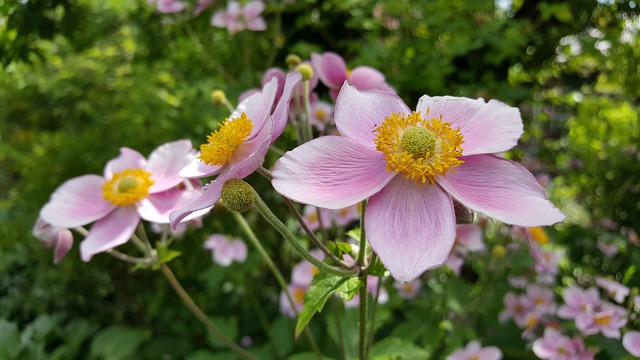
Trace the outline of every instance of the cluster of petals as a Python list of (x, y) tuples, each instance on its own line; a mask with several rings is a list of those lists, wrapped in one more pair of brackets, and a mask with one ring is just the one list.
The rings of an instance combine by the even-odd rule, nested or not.
[(597, 291), (594, 287), (586, 290), (576, 286), (572, 286), (564, 289), (563, 295), (564, 305), (560, 306), (557, 312), (558, 316), (565, 319), (574, 319), (577, 328), (585, 335), (589, 335), (600, 333), (609, 338), (620, 338), (621, 335), (620, 330), (627, 322), (627, 311), (623, 308), (601, 300)]
[(446, 260), (446, 265), (457, 275), (459, 275), (467, 254), (474, 252), (482, 252), (485, 248), (482, 236), (482, 231), (481, 227), (475, 224), (462, 224), (460, 225), (456, 225), (456, 240), (452, 250)]
[(532, 349), (535, 355), (540, 359), (561, 360), (592, 360), (594, 357), (594, 353), (585, 349), (584, 343), (582, 339), (578, 337), (572, 339), (564, 335), (557, 330), (551, 327), (547, 327), (542, 338), (535, 340), (532, 345)]
[(375, 148), (375, 131), (384, 120), (394, 114), (411, 114), (412, 112), (398, 96), (390, 92), (376, 90), (360, 91), (346, 81), (337, 98), (334, 116), (335, 125), (342, 136), (324, 136), (306, 143), (287, 153), (276, 162), (273, 173), (273, 187), (281, 194), (295, 201), (325, 208), (340, 209), (368, 199), (364, 227), (372, 248), (396, 280), (410, 281), (424, 272), (445, 262), (455, 241), (455, 216), (452, 198), (471, 209), (507, 223), (525, 226), (549, 225), (564, 219), (564, 215), (548, 201), (544, 190), (523, 166), (493, 154), (506, 151), (515, 145), (522, 132), (522, 122), (518, 110), (495, 100), (489, 101), (450, 97), (421, 97), (416, 112), (436, 117), (440, 116), (454, 128), (458, 128), (464, 139), (463, 151), (460, 159), (463, 163), (445, 176), (438, 175), (433, 183), (427, 182), (420, 185), (398, 173), (388, 170), (384, 154)]
[(246, 260), (247, 254), (247, 246), (241, 239), (235, 238), (230, 238), (222, 234), (213, 234), (204, 242), (203, 247), (212, 251), (212, 260), (219, 265), (225, 267), (229, 266), (234, 261), (242, 263)]
[(297, 73), (292, 73), (286, 76), (283, 92), (277, 102), (276, 97), (278, 89), (278, 80), (273, 78), (264, 86), (261, 92), (253, 94), (241, 102), (228, 119), (234, 120), (244, 114), (252, 123), (252, 129), (248, 137), (235, 149), (227, 162), (222, 165), (209, 165), (205, 163), (197, 156), (180, 171), (180, 176), (187, 178), (198, 178), (217, 175), (216, 179), (204, 187), (204, 191), (200, 197), (172, 213), (170, 217), (172, 227), (176, 227), (179, 222), (190, 219), (192, 214), (202, 210), (212, 208), (220, 198), (223, 184), (228, 180), (246, 177), (260, 167), (270, 146), (286, 127), (289, 103), (291, 98), (292, 90), (300, 83), (301, 75)]
[(211, 25), (216, 27), (227, 28), (229, 34), (234, 34), (246, 29), (254, 31), (263, 31), (267, 28), (266, 23), (260, 15), (265, 8), (263, 2), (258, 0), (249, 2), (244, 5), (232, 0), (228, 2), (226, 10), (220, 10), (215, 13), (211, 20)]
[(358, 66), (351, 70), (348, 69), (344, 60), (341, 56), (333, 52), (325, 52), (321, 54), (313, 53), (311, 56), (311, 62), (315, 71), (323, 84), (329, 88), (330, 97), (335, 100), (344, 82), (348, 81), (359, 90), (379, 89), (394, 92), (393, 88), (387, 83), (384, 75), (379, 71), (368, 66)]
[[(120, 156), (109, 161), (104, 168), (104, 175), (85, 175), (68, 180), (55, 190), (50, 200), (40, 212), (40, 218), (55, 228), (76, 228), (96, 221), (86, 238), (81, 242), (80, 249), (82, 259), (87, 262), (96, 254), (126, 243), (132, 236), (140, 220), (158, 223), (168, 223), (170, 212), (186, 204), (199, 195), (200, 190), (185, 182), (183, 178), (179, 176), (179, 172), (194, 156), (191, 143), (187, 140), (179, 140), (159, 146), (150, 155), (148, 160), (137, 151), (124, 147), (120, 149)], [(148, 190), (148, 194), (135, 203), (124, 205), (117, 205), (105, 198), (103, 187), (114, 175), (129, 170), (139, 170), (149, 174), (153, 183)]]
[(502, 353), (500, 349), (494, 346), (482, 347), (481, 343), (477, 341), (471, 341), (464, 348), (456, 350), (453, 353), (446, 357), (446, 360), (467, 360), (471, 359), (478, 360), (498, 360), (502, 359)]
[(512, 318), (518, 327), (525, 329), (530, 329), (539, 323), (542, 317), (555, 314), (556, 309), (556, 305), (553, 298), (553, 292), (550, 288), (542, 287), (536, 284), (532, 284), (527, 286), (525, 294), (518, 295), (510, 292), (506, 294), (503, 300), (505, 308), (499, 315), (499, 319), (502, 323)]
[(595, 280), (596, 285), (605, 290), (610, 297), (614, 299), (619, 304), (623, 303), (626, 298), (630, 293), (630, 289), (626, 286), (614, 280), (602, 277), (596, 277)]
[(54, 248), (54, 263), (58, 264), (62, 259), (70, 250), (73, 244), (73, 236), (70, 230), (66, 228), (57, 227), (53, 226), (41, 218), (38, 218), (32, 232), (35, 237), (39, 239), (41, 246), (48, 248)]
[(184, 10), (186, 6), (182, 1), (176, 0), (148, 0), (148, 3), (156, 8), (157, 11), (164, 14), (180, 12)]

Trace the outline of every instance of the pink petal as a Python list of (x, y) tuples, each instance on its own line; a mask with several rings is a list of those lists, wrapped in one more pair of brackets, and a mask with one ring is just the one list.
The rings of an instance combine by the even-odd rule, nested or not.
[(490, 155), (476, 155), (461, 158), (466, 162), (455, 169), (455, 173), (450, 172), (444, 177), (440, 176), (435, 179), (442, 187), (461, 203), (471, 209), (480, 212), (505, 223), (529, 227), (536, 226), (551, 225), (564, 219), (562, 212), (546, 199), (545, 191), (537, 182), (531, 173), (523, 167), (515, 162)]
[(106, 165), (104, 170), (104, 174), (105, 178), (110, 179), (114, 174), (122, 171), (126, 169), (130, 169), (145, 168), (147, 164), (147, 159), (137, 151), (123, 146), (120, 150), (120, 155), (116, 158), (109, 161)]
[(396, 281), (411, 281), (428, 269), (438, 266), (444, 263), (452, 248), (455, 240), (455, 215), (451, 198), (440, 187), (433, 185), (416, 186), (413, 181), (397, 176), (381, 191), (372, 197), (367, 204), (365, 216), (365, 230), (373, 251), (377, 254)]
[(622, 341), (623, 346), (632, 356), (640, 357), (640, 331), (629, 331), (624, 334)]
[(134, 233), (139, 222), (140, 218), (134, 206), (119, 207), (109, 215), (98, 221), (93, 225), (88, 236), (81, 242), (80, 247), (81, 256), (83, 261), (89, 261), (95, 254), (109, 250), (125, 243), (129, 240)]
[(73, 245), (73, 236), (70, 230), (66, 229), (59, 229), (58, 236), (55, 248), (54, 257), (54, 264), (58, 264), (68, 252), (69, 252)]
[(253, 31), (263, 31), (267, 29), (267, 26), (265, 21), (262, 17), (258, 17), (258, 18), (251, 19), (251, 20), (247, 22), (247, 24), (246, 28)]
[(266, 85), (264, 85), (261, 92), (252, 95), (239, 104), (233, 113), (229, 117), (230, 120), (239, 117), (244, 112), (248, 118), (253, 122), (253, 128), (251, 133), (247, 139), (251, 139), (257, 133), (261, 130), (270, 115), (278, 88), (278, 81), (276, 78), (272, 78)]
[(261, 14), (265, 7), (262, 1), (251, 1), (244, 6), (243, 12), (245, 17), (249, 19), (255, 18)]
[(143, 220), (163, 224), (169, 223), (169, 217), (170, 213), (186, 205), (200, 195), (201, 191), (181, 189), (172, 189), (160, 193), (152, 194), (138, 203), (137, 210)]
[(215, 27), (219, 27), (222, 28), (227, 26), (226, 12), (220, 10), (215, 13), (211, 19), (210, 24)]
[(200, 153), (197, 153), (191, 161), (183, 168), (179, 171), (179, 176), (183, 178), (199, 178), (216, 175), (222, 171), (224, 166), (211, 166), (201, 161), (198, 157)]
[(293, 92), (297, 85), (300, 84), (302, 78), (300, 73), (295, 72), (287, 75), (285, 81), (281, 97), (280, 97), (273, 113), (273, 119), (274, 123), (273, 128), (272, 142), (276, 140), (283, 132), (286, 126), (288, 118), (289, 108)]
[(345, 83), (337, 98), (336, 103), (334, 117), (335, 123), (341, 135), (351, 138), (360, 140), (373, 149), (375, 148), (374, 140), (377, 134), (374, 130), (383, 123), (386, 117), (390, 116), (394, 113), (410, 114), (412, 112), (398, 96), (392, 93), (375, 90), (360, 91), (350, 84)]
[(393, 92), (393, 88), (386, 83), (385, 76), (379, 71), (373, 68), (366, 66), (359, 66), (353, 69), (348, 79), (351, 84), (360, 90), (364, 90), (375, 89), (389, 91)]
[(231, 18), (236, 19), (241, 13), (241, 9), (242, 11), (240, 4), (236, 1), (230, 1), (227, 5), (227, 10), (226, 12), (228, 17)]
[(311, 63), (320, 80), (326, 87), (333, 89), (339, 89), (347, 78), (347, 68), (345, 62), (338, 54), (331, 52), (326, 52), (321, 55), (314, 53), (311, 56)]
[(496, 100), (491, 100), (487, 103), (482, 99), (475, 100), (466, 98), (445, 96), (446, 97), (430, 97), (426, 95), (420, 98), (417, 109), (423, 117), (436, 117), (442, 115), (443, 121), (451, 123), (451, 129), (459, 128), (464, 138), (463, 149), (463, 156), (503, 152), (515, 146), (523, 131), (523, 127), (519, 110)]
[(362, 145), (359, 141), (339, 136), (324, 136), (306, 143), (287, 153), (276, 162), (273, 173), (273, 187), (281, 194), (295, 201), (329, 209), (340, 209), (357, 203), (380, 191), (396, 173), (386, 171), (386, 163), (382, 153)]
[(463, 245), (465, 249), (474, 252), (478, 252), (484, 250), (485, 246), (482, 237), (482, 230), (479, 225), (471, 224), (456, 225), (456, 231), (459, 244)]
[(105, 183), (105, 179), (97, 175), (84, 175), (67, 181), (60, 186), (56, 190), (52, 195), (50, 200), (42, 209), (40, 215), (43, 219), (52, 225), (58, 227), (71, 228), (84, 225), (104, 217), (116, 207), (103, 199), (102, 187)]
[(282, 69), (275, 67), (266, 70), (264, 74), (262, 82), (262, 86), (266, 85), (273, 78), (277, 78), (278, 89), (275, 98), (277, 102), (282, 96), (284, 89), (286, 81), (286, 74)]
[(195, 156), (192, 152), (193, 148), (189, 140), (179, 140), (173, 142), (167, 143), (159, 147), (150, 154), (148, 163), (145, 170), (150, 173), (154, 183), (149, 190), (151, 194), (167, 190), (179, 184), (184, 180), (179, 174), (182, 169), (191, 163)]

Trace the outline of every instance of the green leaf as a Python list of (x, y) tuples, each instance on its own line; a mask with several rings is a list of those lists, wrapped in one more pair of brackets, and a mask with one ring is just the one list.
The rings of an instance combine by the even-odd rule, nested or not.
[(352, 250), (352, 248), (351, 244), (344, 242), (337, 242), (336, 245), (339, 250), (341, 253), (342, 254), (351, 254)]
[(277, 354), (279, 358), (285, 358), (287, 354), (289, 354), (293, 348), (294, 344), (293, 331), (293, 325), (291, 319), (283, 317), (280, 317), (272, 323), (270, 335), (271, 335), (271, 341), (275, 348)]
[(395, 360), (399, 359), (406, 360), (422, 360), (428, 358), (428, 352), (412, 343), (399, 338), (386, 338), (375, 344), (371, 347), (370, 356), (372, 360)]
[(346, 235), (359, 242), (360, 240), (360, 230), (358, 227), (347, 232)]
[(330, 275), (321, 272), (316, 275), (311, 283), (311, 287), (307, 291), (304, 298), (303, 307), (299, 314), (295, 331), (295, 337), (297, 338), (316, 312), (320, 312), (331, 295), (337, 291), (343, 283), (349, 279), (347, 278), (334, 275)]
[(359, 278), (353, 277), (348, 279), (339, 287), (338, 292), (341, 298), (347, 301), (351, 300), (353, 297), (363, 285)]
[(147, 336), (144, 330), (117, 325), (113, 325), (99, 332), (93, 339), (90, 349), (90, 357), (109, 360), (130, 359), (134, 358), (140, 345)]
[(379, 259), (376, 259), (376, 263), (373, 266), (369, 272), (369, 275), (374, 276), (382, 277), (387, 276), (389, 275), (387, 270)]
[(22, 350), (22, 347), (20, 339), (20, 333), (16, 324), (12, 322), (9, 322), (3, 319), (0, 319), (0, 359), (16, 359)]

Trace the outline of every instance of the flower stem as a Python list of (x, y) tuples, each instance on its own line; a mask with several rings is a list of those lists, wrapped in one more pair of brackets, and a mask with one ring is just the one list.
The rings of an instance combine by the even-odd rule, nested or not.
[[(367, 288), (367, 271), (360, 273), (360, 280), (362, 283), (359, 293), (359, 299), (360, 303), (359, 310), (359, 350), (360, 360), (367, 360), (367, 341), (366, 332), (367, 310), (367, 303), (368, 299)], [(366, 251), (367, 243), (364, 226), (366, 201), (361, 202), (359, 251), (356, 263), (361, 267), (365, 266)]]
[(241, 347), (232, 340), (217, 327), (195, 303), (190, 296), (181, 285), (169, 267), (163, 263), (159, 264), (161, 270), (173, 288), (185, 304), (194, 314), (207, 328), (210, 332), (218, 338), (228, 347), (242, 358), (245, 359), (258, 360), (258, 358)]
[(114, 249), (111, 249), (106, 251), (108, 254), (118, 259), (129, 263), (136, 264), (151, 264), (152, 260), (149, 258), (140, 258), (127, 255)]
[(306, 123), (307, 139), (310, 140), (313, 138), (313, 133), (311, 123), (310, 97), (310, 80), (305, 80), (307, 81), (303, 81), (304, 95), (304, 104), (306, 119)]
[(264, 202), (254, 189), (254, 194), (255, 200), (254, 205), (265, 219), (289, 242), (300, 255), (314, 265), (320, 270), (331, 274), (346, 277), (350, 277), (358, 275), (361, 269), (357, 268), (345, 269), (329, 265), (313, 257), (300, 243), (287, 227), (287, 226), (278, 219)]
[[(285, 280), (281, 273), (272, 260), (251, 229), (249, 225), (241, 214), (235, 211), (231, 211), (234, 217), (239, 224), (251, 242), (256, 248), (276, 279), (286, 296), (288, 301), (290, 304), (292, 309), (297, 317), (298, 312), (294, 301), (289, 291)], [(318, 359), (322, 359), (322, 354), (312, 333), (307, 329), (305, 329), (305, 333), (308, 338), (310, 344), (314, 351), (318, 355)]]

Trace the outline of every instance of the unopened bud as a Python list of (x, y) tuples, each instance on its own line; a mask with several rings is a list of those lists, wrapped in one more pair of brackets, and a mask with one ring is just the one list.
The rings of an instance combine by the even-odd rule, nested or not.
[(292, 68), (297, 66), (302, 63), (302, 60), (298, 55), (294, 54), (290, 54), (286, 56), (285, 62), (288, 66)]
[(230, 210), (238, 212), (244, 212), (250, 209), (254, 202), (254, 193), (252, 187), (242, 179), (230, 179), (225, 182), (221, 191), (221, 199), (224, 206)]
[(302, 76), (302, 81), (306, 81), (310, 80), (313, 76), (313, 69), (310, 65), (306, 64), (302, 64), (296, 67), (296, 71), (300, 73)]
[(498, 258), (499, 259), (504, 258), (506, 254), (506, 250), (504, 246), (500, 245), (495, 245), (492, 249), (491, 251), (494, 258)]
[(222, 105), (224, 104), (226, 100), (226, 96), (224, 92), (224, 91), (218, 89), (211, 92), (211, 100), (213, 104), (217, 106)]

